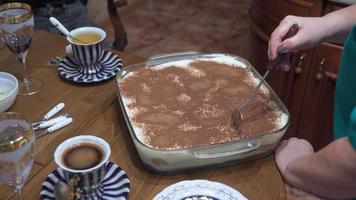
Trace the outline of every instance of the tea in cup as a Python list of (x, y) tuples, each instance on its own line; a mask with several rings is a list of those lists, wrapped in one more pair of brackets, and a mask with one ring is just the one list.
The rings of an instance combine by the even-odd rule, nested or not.
[(106, 37), (106, 32), (100, 28), (94, 27), (81, 27), (83, 28), (78, 28), (71, 31), (70, 32), (71, 37), (68, 36), (67, 39), (71, 46), (74, 58), (78, 64), (82, 74), (94, 74), (100, 71), (101, 67), (98, 63), (102, 57), (103, 53), (103, 48), (102, 50), (103, 42)]
[(71, 182), (75, 181), (73, 186), (77, 192), (84, 196), (96, 196), (98, 188), (104, 179), (105, 173), (105, 167), (111, 153), (110, 147), (108, 143), (104, 140), (98, 137), (89, 135), (81, 135), (66, 140), (57, 147), (54, 154), (54, 159), (58, 167), (63, 170), (64, 177), (67, 182)]

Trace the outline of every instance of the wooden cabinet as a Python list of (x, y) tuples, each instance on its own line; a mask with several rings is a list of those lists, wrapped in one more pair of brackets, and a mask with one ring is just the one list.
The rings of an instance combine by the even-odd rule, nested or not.
[[(341, 46), (326, 43), (316, 48), (300, 51), (292, 55), (292, 66), (290, 72), (278, 71), (273, 71), (267, 79), (267, 81), (286, 105), (291, 115), (291, 124), (284, 138), (294, 137), (304, 138), (311, 142), (315, 149), (319, 149), (332, 141), (333, 103), (335, 86), (340, 58), (342, 50)], [(323, 1), (314, 0), (278, 0), (274, 1), (262, 0), (254, 0), (251, 5), (249, 14), (250, 22), (249, 54), (248, 59), (251, 63), (260, 73), (264, 73), (267, 62), (267, 51), (269, 36), (279, 23), (286, 15), (313, 16), (320, 16), (323, 12)]]
[(298, 137), (305, 138), (313, 143), (315, 148), (319, 149), (332, 141), (333, 119), (334, 91), (337, 78), (337, 74), (342, 50), (340, 46), (329, 44), (323, 44), (319, 47), (315, 48), (312, 62), (310, 66), (311, 68), (311, 72), (308, 80), (307, 87), (305, 92), (303, 105), (301, 111), (296, 134)]

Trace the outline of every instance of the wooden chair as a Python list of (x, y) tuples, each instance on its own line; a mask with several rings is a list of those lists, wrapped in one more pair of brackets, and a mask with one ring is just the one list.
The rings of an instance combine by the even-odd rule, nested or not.
[[(121, 21), (117, 8), (119, 8), (127, 5), (127, 0), (107, 0), (107, 9), (111, 24), (112, 24), (114, 32), (114, 41), (112, 45), (112, 48), (117, 50), (122, 51), (124, 50), (128, 43), (127, 36), (125, 29)], [(88, 1), (89, 0), (80, 0), (84, 3), (83, 4), (87, 5)]]
[(127, 35), (124, 27), (121, 21), (119, 14), (117, 10), (118, 7), (122, 7), (127, 5), (127, 0), (108, 0), (108, 3), (107, 8), (110, 20), (113, 26), (114, 32), (114, 41), (112, 47), (113, 48), (117, 50), (123, 51), (127, 45), (128, 43)]

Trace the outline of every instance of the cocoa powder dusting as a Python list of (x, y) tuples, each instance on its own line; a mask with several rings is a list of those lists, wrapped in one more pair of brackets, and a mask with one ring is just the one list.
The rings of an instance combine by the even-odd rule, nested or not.
[(174, 149), (196, 147), (253, 137), (273, 131), (277, 129), (276, 121), (278, 117), (277, 106), (271, 101), (269, 93), (260, 91), (253, 101), (243, 112), (244, 119), (242, 129), (242, 133), (236, 134), (236, 130), (232, 127), (231, 114), (255, 87), (251, 80), (252, 74), (246, 69), (210, 61), (194, 61), (187, 67), (179, 67), (173, 66), (162, 68), (141, 68), (122, 80), (119, 85), (122, 98), (135, 99), (128, 104), (129, 109), (138, 110), (131, 119), (133, 125), (142, 129), (145, 144), (158, 149)]

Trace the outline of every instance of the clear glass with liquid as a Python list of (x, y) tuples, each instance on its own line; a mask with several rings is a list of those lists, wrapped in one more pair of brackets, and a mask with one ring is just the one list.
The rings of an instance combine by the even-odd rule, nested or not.
[(28, 4), (22, 3), (7, 3), (0, 5), (0, 37), (2, 42), (7, 45), (9, 49), (13, 52), (18, 60), (22, 66), (22, 70), (20, 74), (19, 85), (19, 95), (32, 95), (38, 93), (44, 84), (41, 80), (28, 76), (27, 70), (26, 61), (28, 50), (32, 40), (34, 25), (34, 19), (33, 14), (31, 8)]
[(21, 199), (21, 189), (25, 183), (33, 164), (35, 149), (34, 150), (35, 142), (35, 136), (32, 129), (31, 125), (22, 117), (16, 113), (4, 113), (0, 115), (0, 181), (9, 186), (13, 188), (18, 195), (19, 199)]

